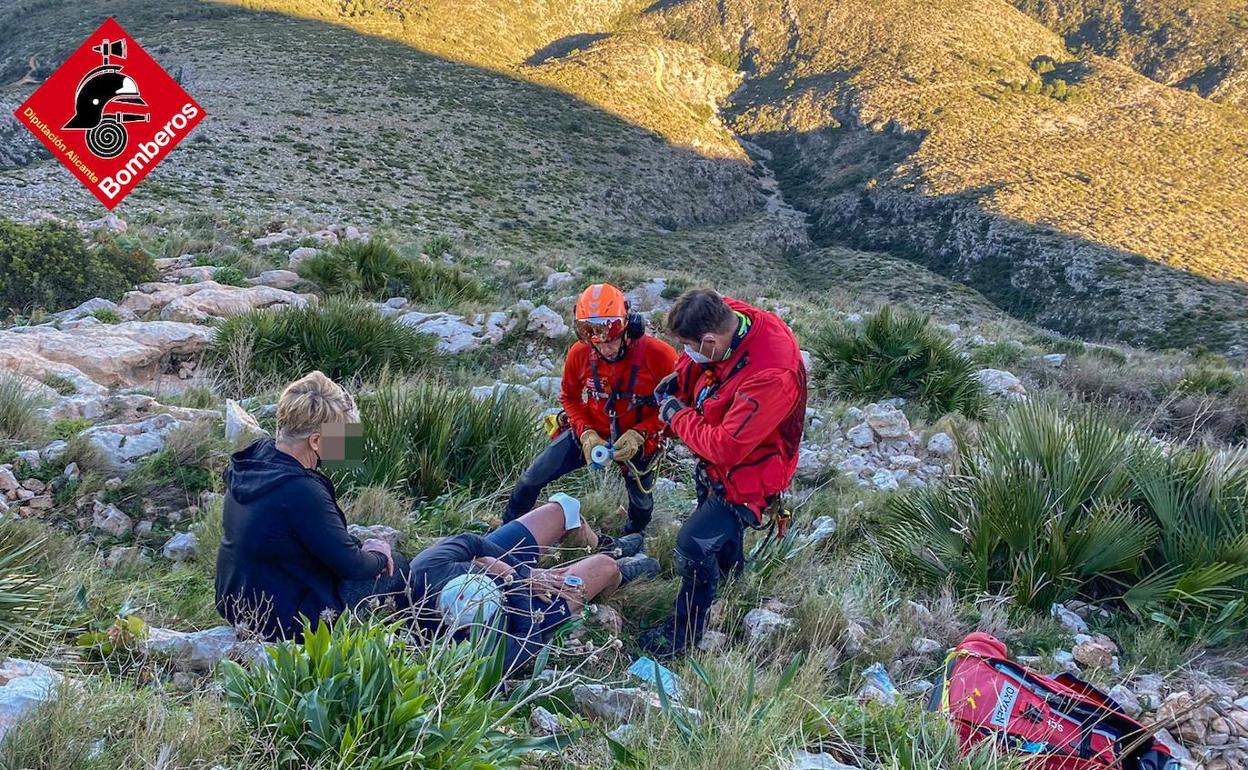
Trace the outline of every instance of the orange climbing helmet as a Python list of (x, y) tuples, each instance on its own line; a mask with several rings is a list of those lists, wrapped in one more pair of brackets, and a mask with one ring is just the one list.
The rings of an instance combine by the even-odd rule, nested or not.
[(590, 286), (583, 291), (575, 306), (575, 324), (577, 337), (588, 343), (605, 343), (619, 338), (625, 333), (629, 320), (629, 304), (623, 293), (612, 284), (598, 283)]

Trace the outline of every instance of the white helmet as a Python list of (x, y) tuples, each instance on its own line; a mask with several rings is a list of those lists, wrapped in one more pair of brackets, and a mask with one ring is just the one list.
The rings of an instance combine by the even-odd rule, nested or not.
[(450, 580), (441, 591), (438, 601), (438, 608), (442, 615), (444, 625), (454, 632), (476, 622), (489, 624), (497, 614), (502, 605), (503, 597), (502, 591), (488, 575), (477, 573), (467, 573)]

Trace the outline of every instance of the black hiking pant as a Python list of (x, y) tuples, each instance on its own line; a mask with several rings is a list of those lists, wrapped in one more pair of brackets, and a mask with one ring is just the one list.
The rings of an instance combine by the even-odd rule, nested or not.
[[(565, 431), (553, 440), (535, 459), (522, 475), (512, 492), (503, 518), (504, 522), (509, 522), (533, 509), (543, 488), (555, 480), (586, 465), (580, 442), (571, 431)], [(652, 492), (656, 472), (649, 466), (652, 458), (648, 458), (642, 463), (635, 459), (633, 464), (645, 472), (639, 478), (630, 472), (625, 474), (625, 481), (628, 497), (628, 523), (625, 528), (625, 534), (644, 531), (651, 520), (654, 506)]]

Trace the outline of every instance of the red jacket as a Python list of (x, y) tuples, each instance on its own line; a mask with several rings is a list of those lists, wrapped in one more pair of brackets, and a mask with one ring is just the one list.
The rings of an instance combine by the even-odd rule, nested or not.
[[(629, 341), (627, 355), (615, 362), (609, 362), (596, 355), (588, 344), (578, 340), (572, 345), (565, 360), (561, 388), (561, 401), (575, 435), (579, 437), (586, 429), (592, 429), (609, 441), (613, 440), (608, 412), (608, 399), (612, 393), (619, 394), (615, 405), (619, 434), (633, 428), (647, 438), (647, 452), (657, 447), (662, 427), (652, 393), (659, 381), (673, 371), (677, 356), (675, 350), (665, 342), (647, 334), (641, 339)], [(636, 403), (629, 394), (643, 399), (643, 403)]]
[[(750, 327), (727, 360), (703, 366), (682, 354), (677, 362), (678, 380), (677, 396), (688, 406), (671, 417), (671, 429), (701, 460), (709, 477), (723, 486), (726, 501), (751, 507), (761, 523), (762, 513), (771, 499), (788, 487), (796, 469), (804, 424), (807, 393), (806, 374), (796, 337), (786, 324), (774, 314), (727, 297), (726, 304), (749, 319)], [(698, 398), (707, 388), (714, 388), (700, 405)]]

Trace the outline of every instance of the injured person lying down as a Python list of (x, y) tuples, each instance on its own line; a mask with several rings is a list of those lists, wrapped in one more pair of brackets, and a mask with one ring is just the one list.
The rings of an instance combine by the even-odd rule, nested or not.
[(407, 583), (417, 623), (424, 633), (463, 633), (476, 623), (500, 631), (506, 643), (505, 666), (510, 672), (527, 664), (541, 649), (561, 623), (579, 616), (586, 603), (636, 579), (658, 575), (658, 563), (652, 558), (634, 555), (617, 560), (613, 554), (597, 553), (556, 568), (540, 568), (537, 563), (543, 552), (555, 548), (598, 551), (599, 537), (581, 517), (577, 499), (557, 493), (545, 504), (485, 535), (466, 533), (449, 537), (426, 549), (410, 561)]

